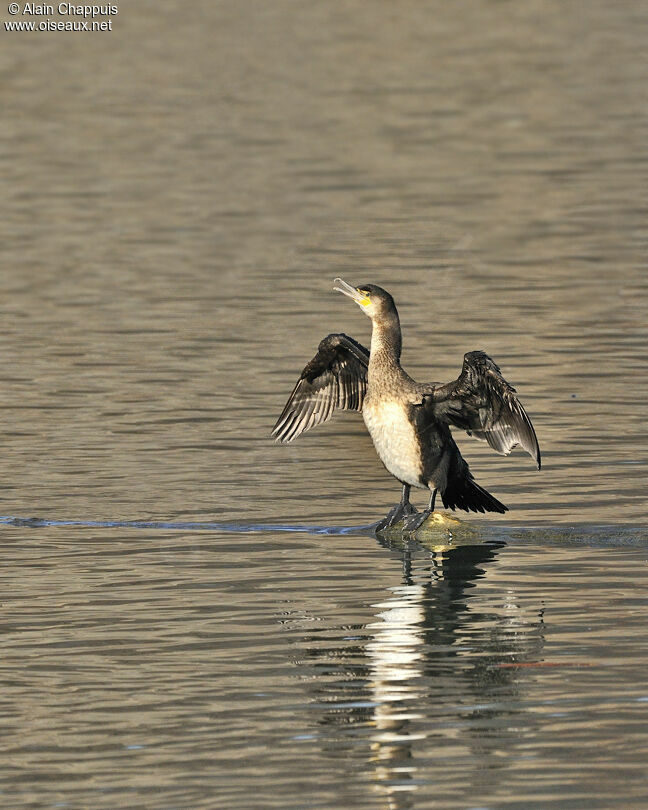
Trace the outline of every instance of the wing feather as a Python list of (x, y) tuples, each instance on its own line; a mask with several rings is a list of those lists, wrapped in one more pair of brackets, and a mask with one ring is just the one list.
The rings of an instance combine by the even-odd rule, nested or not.
[(331, 334), (322, 340), (314, 357), (305, 367), (272, 431), (272, 436), (284, 443), (289, 443), (306, 431), (329, 420), (336, 410), (350, 410), (361, 411), (366, 391), (369, 351), (355, 340), (344, 334)]
[(475, 351), (465, 354), (462, 370), (457, 380), (434, 388), (425, 398), (427, 404), (433, 408), (435, 416), (442, 421), (465, 430), (477, 439), (485, 441), (499, 454), (508, 455), (515, 446), (520, 445), (535, 461), (539, 470), (541, 465), (541, 455), (535, 431), (528, 415), (516, 396), (516, 390), (502, 377), (499, 367), (484, 351)]

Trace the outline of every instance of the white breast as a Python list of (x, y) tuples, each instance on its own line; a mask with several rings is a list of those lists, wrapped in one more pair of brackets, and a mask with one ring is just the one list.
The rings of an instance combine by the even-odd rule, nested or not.
[(422, 471), (418, 440), (408, 418), (405, 406), (397, 402), (377, 402), (365, 401), (362, 413), (367, 427), (379, 456), (390, 473), (400, 480), (410, 485), (424, 488), (420, 481)]

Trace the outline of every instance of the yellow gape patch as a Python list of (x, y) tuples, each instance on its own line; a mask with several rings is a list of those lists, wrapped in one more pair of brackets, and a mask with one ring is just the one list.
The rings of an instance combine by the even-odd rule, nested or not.
[(363, 306), (367, 306), (371, 303), (370, 302), (369, 298), (366, 298), (366, 297), (362, 299), (358, 302)]

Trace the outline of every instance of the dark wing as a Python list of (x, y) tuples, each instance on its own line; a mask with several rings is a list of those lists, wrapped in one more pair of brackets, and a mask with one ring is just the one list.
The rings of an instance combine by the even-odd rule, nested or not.
[(534, 429), (528, 416), (515, 394), (515, 389), (501, 376), (500, 369), (484, 351), (475, 351), (465, 354), (461, 373), (456, 381), (434, 388), (425, 398), (426, 404), (434, 409), (435, 416), (442, 421), (465, 430), (476, 438), (487, 442), (498, 453), (507, 456), (518, 443), (534, 459), (539, 470), (541, 465), (540, 450)]
[(336, 409), (361, 411), (367, 385), (367, 371), (369, 359), (369, 351), (353, 339), (344, 334), (331, 334), (322, 340), (314, 357), (305, 367), (271, 433), (280, 442), (289, 443), (305, 431), (329, 420)]

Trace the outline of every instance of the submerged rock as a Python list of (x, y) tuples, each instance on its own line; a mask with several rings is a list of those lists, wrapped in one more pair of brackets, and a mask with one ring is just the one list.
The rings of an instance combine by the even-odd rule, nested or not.
[(473, 545), (483, 543), (487, 538), (477, 526), (462, 521), (454, 515), (448, 512), (434, 511), (418, 529), (412, 532), (405, 529), (402, 521), (387, 529), (377, 532), (380, 536), (392, 543), (398, 544), (399, 540), (414, 538), (423, 546), (438, 552), (464, 545)]

